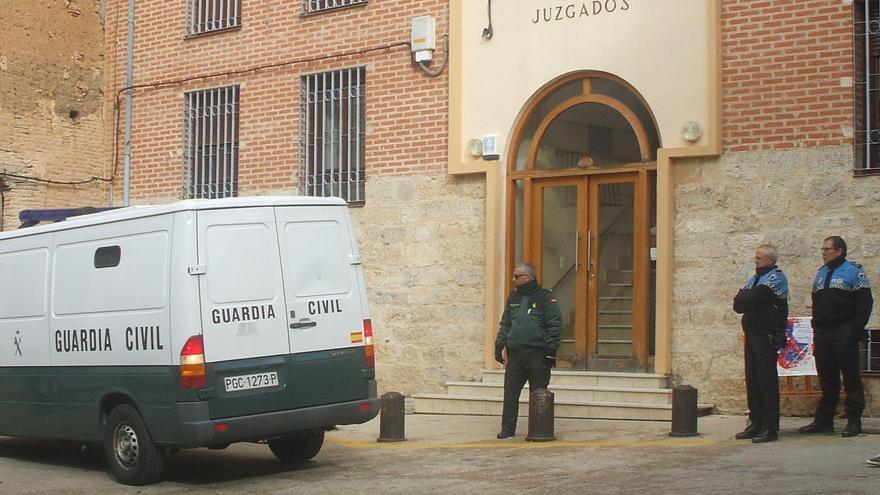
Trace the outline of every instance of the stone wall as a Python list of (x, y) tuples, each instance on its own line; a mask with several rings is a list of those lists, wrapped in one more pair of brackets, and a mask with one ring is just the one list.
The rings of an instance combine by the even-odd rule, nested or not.
[[(754, 247), (767, 242), (775, 244), (780, 252), (779, 266), (787, 273), (790, 284), (790, 315), (810, 316), (810, 286), (816, 271), (822, 263), (819, 249), (824, 238), (830, 235), (840, 235), (848, 242), (849, 258), (862, 263), (875, 285), (880, 279), (880, 192), (876, 177), (852, 177), (853, 156), (850, 145), (818, 148), (799, 148), (783, 151), (761, 151), (723, 154), (719, 159), (682, 160), (674, 163), (676, 184), (675, 257), (673, 332), (673, 366), (675, 382), (693, 385), (700, 390), (701, 402), (713, 403), (723, 412), (740, 412), (746, 409), (742, 357), (742, 335), (738, 316), (732, 310), (732, 298), (755, 268), (752, 261)], [(783, 402), (790, 413), (810, 413), (815, 403), (815, 397), (807, 397), (800, 401)], [(874, 383), (867, 383), (869, 395), (878, 390)], [(872, 326), (880, 323), (876, 309), (871, 320)], [(868, 409), (878, 410), (876, 403)]]
[(5, 194), (0, 230), (17, 229), (19, 210), (32, 208), (69, 207), (107, 204), (107, 187), (102, 181), (93, 181), (76, 185), (69, 183), (86, 181), (94, 177), (109, 177), (112, 171), (105, 161), (104, 134), (104, 59), (102, 5), (100, 0), (31, 0), (8, 3), (0, 12), (3, 28), (0, 32), (0, 172), (9, 189)]
[(482, 175), (460, 177), (444, 175), (422, 175), (372, 177), (367, 183), (367, 204), (363, 208), (351, 209), (363, 257), (376, 349), (377, 373), (381, 392), (393, 390), (406, 394), (442, 391), (445, 380), (477, 380), (482, 363), (483, 343), (485, 259), (485, 181)]

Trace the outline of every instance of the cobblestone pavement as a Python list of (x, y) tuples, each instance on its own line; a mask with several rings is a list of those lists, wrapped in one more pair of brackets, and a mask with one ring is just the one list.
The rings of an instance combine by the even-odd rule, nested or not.
[(866, 465), (863, 460), (880, 452), (880, 420), (866, 419), (866, 434), (848, 440), (837, 435), (802, 436), (795, 429), (809, 419), (784, 417), (780, 442), (758, 445), (731, 439), (745, 424), (742, 416), (711, 416), (699, 419), (699, 437), (669, 438), (669, 423), (653, 422), (579, 420), (556, 420), (557, 442), (527, 443), (523, 436), (528, 422), (522, 417), (517, 437), (500, 441), (494, 438), (500, 420), (490, 417), (406, 415), (406, 442), (376, 443), (380, 420), (329, 432), (323, 450), (312, 461), (289, 468), (278, 463), (265, 445), (238, 444), (221, 451), (202, 449), (183, 451), (169, 457), (164, 482), (144, 487), (129, 487), (117, 484), (107, 472), (100, 447), (64, 442), (0, 437), (0, 494), (300, 494), (416, 493), (425, 494), (497, 494), (542, 493), (641, 494), (723, 493), (880, 494), (880, 469)]

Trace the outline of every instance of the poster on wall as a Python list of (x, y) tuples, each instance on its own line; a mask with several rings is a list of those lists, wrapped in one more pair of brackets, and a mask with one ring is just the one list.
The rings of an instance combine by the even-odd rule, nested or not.
[(813, 354), (813, 333), (810, 317), (793, 317), (788, 319), (788, 324), (786, 330), (787, 341), (784, 347), (780, 350), (777, 362), (778, 376), (794, 376), (817, 375)]

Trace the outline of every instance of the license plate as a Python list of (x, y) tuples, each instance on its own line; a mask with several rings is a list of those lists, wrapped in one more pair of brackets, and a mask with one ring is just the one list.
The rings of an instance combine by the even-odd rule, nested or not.
[(279, 382), (277, 372), (267, 372), (261, 373), (228, 377), (224, 378), (225, 390), (229, 392), (278, 386)]

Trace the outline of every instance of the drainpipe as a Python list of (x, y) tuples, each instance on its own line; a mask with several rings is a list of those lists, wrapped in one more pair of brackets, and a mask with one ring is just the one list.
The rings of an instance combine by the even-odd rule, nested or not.
[(124, 165), (124, 179), (123, 206), (129, 206), (130, 202), (130, 180), (131, 158), (132, 113), (132, 102), (133, 68), (134, 33), (135, 23), (135, 0), (129, 0), (128, 19), (127, 53), (126, 72), (126, 87), (125, 112)]

